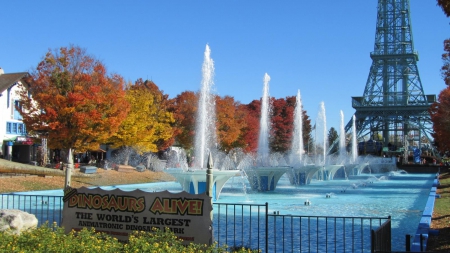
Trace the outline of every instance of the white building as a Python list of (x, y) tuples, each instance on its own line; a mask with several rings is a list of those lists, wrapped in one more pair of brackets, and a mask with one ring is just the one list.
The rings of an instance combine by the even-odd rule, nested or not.
[(5, 73), (0, 67), (0, 157), (18, 162), (27, 163), (33, 160), (33, 156), (35, 153), (35, 147), (31, 138), (28, 137), (26, 128), (21, 116), (15, 107), (20, 105), (20, 99), (17, 91), (24, 87), (28, 88), (30, 84), (26, 81), (29, 76), (29, 72)]

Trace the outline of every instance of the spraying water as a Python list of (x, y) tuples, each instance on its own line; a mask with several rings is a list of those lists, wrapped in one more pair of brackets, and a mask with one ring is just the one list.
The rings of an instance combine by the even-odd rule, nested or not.
[(322, 164), (326, 164), (327, 141), (328, 137), (327, 138), (327, 133), (326, 118), (325, 105), (323, 101), (320, 104), (320, 106), (318, 114), (318, 119), (316, 125), (316, 129), (318, 129), (319, 130), (318, 143), (320, 143), (323, 149), (322, 156), (323, 157)]
[(356, 131), (357, 133), (356, 126), (356, 118), (354, 114), (353, 116), (352, 133), (352, 163), (356, 163), (357, 157), (358, 156), (357, 151), (357, 136)]
[(303, 128), (302, 130), (303, 123), (302, 106), (302, 102), (300, 92), (300, 90), (298, 90), (296, 100), (296, 104), (294, 112), (294, 131), (291, 152), (292, 165), (293, 164), (301, 163), (303, 159), (302, 158), (304, 152), (303, 133)]
[(268, 165), (269, 159), (269, 136), (270, 126), (269, 121), (270, 106), (269, 101), (270, 97), (269, 92), (269, 87), (270, 77), (266, 72), (263, 80), (264, 82), (263, 93), (261, 105), (260, 129), (258, 144), (257, 157), (262, 160), (263, 166)]
[(204, 54), (204, 61), (202, 67), (202, 78), (199, 102), (196, 120), (195, 149), (195, 165), (202, 169), (206, 164), (207, 152), (213, 148), (216, 142), (215, 111), (215, 101), (211, 91), (214, 84), (213, 80), (214, 76), (214, 63), (210, 56), (211, 50), (207, 44)]
[(339, 147), (339, 151), (340, 157), (344, 157), (346, 153), (345, 133), (344, 116), (344, 114), (342, 110), (340, 112), (341, 119), (340, 124), (340, 132)]

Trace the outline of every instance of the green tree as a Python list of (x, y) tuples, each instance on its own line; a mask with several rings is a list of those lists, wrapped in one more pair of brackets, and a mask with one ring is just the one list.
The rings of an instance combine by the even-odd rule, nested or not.
[[(337, 132), (334, 127), (331, 127), (328, 133), (328, 144), (330, 148), (334, 142), (335, 141), (339, 138), (339, 136)], [(336, 153), (338, 150), (339, 145), (334, 145), (334, 146), (330, 153)]]
[(105, 142), (108, 138), (116, 132), (121, 122), (129, 111), (129, 105), (125, 98), (123, 78), (119, 75), (115, 74), (108, 75), (105, 66), (98, 60), (87, 54), (85, 49), (75, 46), (61, 48), (53, 51), (49, 50), (43, 59), (32, 73), (32, 82), (28, 90), (24, 89), (20, 92), (21, 102), (20, 112), (29, 132), (48, 133), (48, 147), (55, 149), (75, 149), (79, 151), (98, 149), (100, 144)]

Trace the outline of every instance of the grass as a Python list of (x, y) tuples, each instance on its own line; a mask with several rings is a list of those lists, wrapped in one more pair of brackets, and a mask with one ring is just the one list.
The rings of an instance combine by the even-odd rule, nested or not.
[(445, 172), (440, 174), (439, 180), (440, 184), (437, 189), (437, 194), (440, 194), (441, 197), (436, 199), (433, 214), (432, 224), (431, 225), (432, 229), (438, 230), (439, 234), (436, 236), (430, 236), (428, 242), (428, 246), (427, 250), (433, 252), (450, 252), (450, 240), (449, 242), (450, 234), (450, 175), (449, 170)]

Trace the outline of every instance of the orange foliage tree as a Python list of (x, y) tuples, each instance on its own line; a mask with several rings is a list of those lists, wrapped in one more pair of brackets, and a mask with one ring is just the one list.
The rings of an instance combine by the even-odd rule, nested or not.
[(239, 140), (242, 135), (242, 131), (247, 125), (245, 119), (245, 113), (239, 110), (240, 103), (235, 101), (233, 97), (227, 96), (223, 98), (216, 96), (216, 108), (217, 130), (217, 134), (219, 138), (220, 148), (223, 150), (229, 151), (234, 148), (244, 147), (244, 143)]
[(20, 93), (21, 103), (19, 110), (28, 131), (48, 134), (48, 147), (55, 149), (75, 149), (79, 151), (98, 149), (100, 144), (107, 140), (110, 136), (116, 132), (121, 122), (125, 117), (129, 109), (128, 103), (125, 99), (125, 94), (123, 89), (124, 83), (123, 78), (116, 74), (108, 75), (105, 66), (98, 60), (87, 54), (85, 49), (75, 46), (62, 47), (58, 50), (49, 50), (32, 75), (33, 81), (28, 90), (23, 89)]

